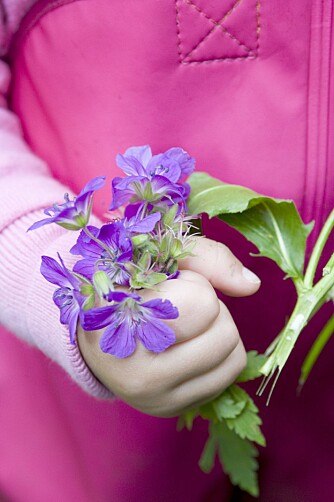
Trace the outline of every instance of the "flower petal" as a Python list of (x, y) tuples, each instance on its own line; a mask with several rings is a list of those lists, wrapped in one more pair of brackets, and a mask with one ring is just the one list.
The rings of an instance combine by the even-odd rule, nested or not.
[(83, 313), (82, 320), (82, 325), (83, 329), (87, 331), (100, 329), (105, 327), (109, 325), (113, 320), (114, 315), (119, 305), (111, 305), (103, 307), (94, 308)]
[(79, 313), (80, 313), (79, 309), (78, 308), (76, 312), (73, 311), (69, 319), (68, 325), (70, 337), (70, 341), (72, 345), (75, 345), (77, 329)]
[(108, 294), (108, 301), (114, 301), (120, 303), (129, 298), (135, 299), (136, 301), (140, 301), (141, 299), (142, 298), (138, 295), (133, 293), (127, 293), (119, 291), (113, 291)]
[(181, 148), (177, 147), (173, 147), (166, 151), (164, 155), (169, 159), (171, 159), (178, 163), (180, 167), (181, 173), (181, 178), (188, 176), (194, 171), (195, 165), (195, 159), (191, 157), (188, 153)]
[[(86, 258), (93, 258), (98, 259), (100, 256), (102, 251), (102, 247), (94, 241), (88, 236), (84, 230), (82, 230), (79, 235), (76, 244), (71, 248), (70, 253), (74, 255), (81, 255)], [(98, 237), (99, 230), (96, 226), (87, 226), (88, 230), (91, 232), (94, 237)]]
[(179, 179), (181, 175), (181, 170), (179, 164), (172, 158), (170, 158), (163, 154), (160, 154), (153, 157), (147, 167), (147, 171), (150, 177), (152, 177), (155, 175), (159, 175), (163, 176), (173, 183), (176, 183)]
[(106, 177), (104, 176), (100, 176), (94, 178), (89, 181), (81, 191), (78, 196), (78, 198), (85, 194), (89, 192), (93, 192), (101, 188), (105, 185), (105, 181)]
[(147, 322), (141, 324), (136, 327), (137, 335), (139, 339), (146, 349), (157, 353), (161, 352), (165, 350), (170, 346), (175, 343), (176, 339), (175, 333), (171, 328), (161, 321), (150, 316), (145, 316)]
[(146, 176), (146, 172), (145, 169), (150, 160), (152, 156), (151, 149), (149, 145), (144, 145), (146, 146), (132, 147), (128, 148), (124, 154), (124, 155), (119, 154), (116, 158), (116, 163), (125, 173), (129, 175), (133, 175)]
[(128, 324), (127, 322), (123, 322), (117, 326), (114, 324), (110, 325), (104, 332), (101, 338), (100, 343), (101, 350), (114, 356), (120, 358), (124, 358), (129, 356), (135, 351), (136, 345), (135, 333)]
[(118, 154), (116, 158), (116, 164), (129, 176), (145, 176), (146, 174), (145, 170), (142, 164), (135, 156), (131, 156)]
[(73, 270), (74, 272), (83, 276), (90, 280), (92, 280), (94, 273), (96, 272), (95, 263), (96, 262), (91, 259), (82, 259), (84, 260), (80, 260), (74, 265)]
[(138, 214), (137, 216), (128, 221), (129, 225), (127, 230), (132, 233), (147, 233), (152, 232), (156, 224), (161, 219), (161, 215), (160, 211), (155, 213), (151, 214), (141, 220)]
[(133, 187), (131, 187), (131, 182), (141, 180), (141, 177), (130, 176), (127, 178), (123, 178), (117, 177), (112, 180), (112, 203), (108, 210), (113, 210), (127, 203), (136, 193)]
[(162, 319), (176, 319), (179, 315), (178, 309), (167, 299), (163, 300), (159, 298), (156, 299), (153, 299), (141, 304), (141, 307), (145, 307), (145, 308), (150, 310), (150, 312), (154, 317)]
[(43, 275), (45, 279), (51, 283), (59, 286), (66, 287), (71, 286), (71, 283), (68, 278), (60, 264), (56, 260), (51, 257), (46, 256), (42, 256), (42, 263), (40, 269), (41, 274)]
[(48, 224), (54, 223), (57, 217), (55, 216), (53, 217), (46, 218), (36, 222), (27, 229), (27, 231), (34, 230)]

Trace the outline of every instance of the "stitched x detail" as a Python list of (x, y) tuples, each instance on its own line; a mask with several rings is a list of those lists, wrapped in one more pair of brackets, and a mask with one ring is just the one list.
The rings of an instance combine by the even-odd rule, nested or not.
[[(260, 26), (260, 0), (237, 0), (233, 3), (229, 2), (226, 12), (214, 17), (214, 1), (210, 3), (211, 13), (209, 8), (200, 8), (200, 0), (176, 0), (178, 47), (180, 60), (183, 64), (225, 60), (253, 59), (257, 57)], [(221, 0), (217, 0), (217, 11), (221, 10)]]

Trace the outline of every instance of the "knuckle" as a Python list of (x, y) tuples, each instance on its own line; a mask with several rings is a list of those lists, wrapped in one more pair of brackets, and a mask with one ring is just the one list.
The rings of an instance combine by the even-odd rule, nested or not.
[[(208, 320), (212, 321), (219, 317), (220, 312), (220, 308), (216, 293), (213, 288), (208, 281), (201, 289), (200, 294), (201, 308), (205, 314)], [(194, 309), (194, 305), (192, 303), (192, 309)]]
[(227, 246), (219, 242), (214, 241), (211, 248), (212, 252), (212, 257), (211, 261), (212, 267), (212, 275), (214, 276), (217, 270), (219, 270), (222, 266), (226, 267), (227, 262), (237, 263), (237, 260), (233, 254)]
[(240, 338), (238, 330), (234, 322), (231, 322), (227, 329), (226, 329), (224, 337), (224, 341), (226, 353), (229, 355), (236, 349), (240, 341)]
[(239, 358), (239, 363), (238, 374), (240, 373), (246, 368), (247, 364), (247, 354), (244, 348), (242, 346), (242, 350), (241, 348)]
[(239, 343), (230, 356), (231, 362), (233, 365), (231, 366), (230, 383), (233, 383), (235, 380), (239, 375), (245, 368), (247, 364), (247, 355), (241, 340), (239, 340)]

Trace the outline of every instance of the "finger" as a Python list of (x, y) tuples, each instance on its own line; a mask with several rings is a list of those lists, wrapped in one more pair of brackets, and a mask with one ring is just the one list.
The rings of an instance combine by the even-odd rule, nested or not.
[(220, 365), (234, 350), (240, 341), (238, 330), (226, 306), (221, 302), (219, 302), (220, 312), (219, 316), (210, 328), (202, 334), (185, 342), (173, 345), (163, 352), (159, 354), (148, 353), (143, 346), (138, 345), (136, 352), (137, 356), (143, 354), (143, 358), (138, 357), (138, 365), (142, 363), (143, 359), (146, 359), (145, 369), (153, 386), (156, 382), (161, 381), (166, 382), (165, 389), (175, 388), (184, 383), (208, 372)]
[(180, 261), (179, 265), (180, 269), (189, 269), (202, 275), (211, 283), (213, 287), (230, 296), (246, 296), (254, 294), (260, 288), (260, 279), (252, 272), (244, 266), (225, 245), (210, 239), (200, 237), (196, 239), (196, 245), (193, 251), (194, 256), (190, 256)]
[[(232, 384), (240, 373), (244, 368), (247, 360), (245, 350), (241, 340), (232, 352), (222, 363), (206, 373), (201, 375), (182, 384), (173, 390), (165, 399), (165, 403), (161, 404), (156, 409), (159, 416), (170, 417), (179, 415), (189, 409), (197, 407), (219, 396), (226, 388)], [(155, 414), (155, 410), (147, 408), (145, 412), (151, 414)]]
[(179, 315), (175, 320), (164, 321), (175, 331), (177, 342), (181, 342), (199, 335), (208, 329), (217, 318), (220, 312), (219, 302), (215, 292), (211, 285), (203, 276), (191, 271), (182, 271), (180, 275), (177, 279), (166, 281), (153, 290), (144, 290), (140, 292), (144, 302), (156, 298), (168, 299), (178, 309)]

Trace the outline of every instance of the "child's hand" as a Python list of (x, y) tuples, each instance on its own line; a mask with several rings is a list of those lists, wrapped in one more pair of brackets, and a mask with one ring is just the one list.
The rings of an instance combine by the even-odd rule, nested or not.
[(146, 300), (154, 298), (167, 298), (179, 309), (179, 318), (167, 322), (176, 332), (177, 343), (158, 355), (148, 351), (139, 343), (134, 354), (126, 359), (118, 359), (101, 351), (99, 344), (102, 331), (88, 332), (78, 329), (78, 341), (83, 357), (97, 378), (123, 400), (135, 408), (147, 414), (166, 417), (178, 415), (184, 410), (205, 402), (218, 395), (235, 380), (246, 364), (246, 354), (237, 329), (230, 314), (224, 304), (218, 300), (213, 287), (230, 296), (247, 296), (257, 292), (261, 282), (255, 276), (245, 270), (239, 260), (223, 245), (205, 238), (198, 239), (194, 252), (196, 256), (187, 258), (180, 263), (182, 270), (179, 279), (166, 281), (158, 286), (156, 290), (143, 290), (139, 293)]

